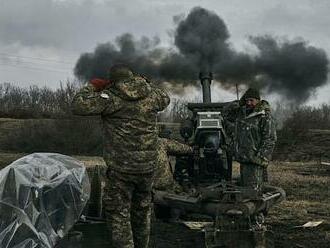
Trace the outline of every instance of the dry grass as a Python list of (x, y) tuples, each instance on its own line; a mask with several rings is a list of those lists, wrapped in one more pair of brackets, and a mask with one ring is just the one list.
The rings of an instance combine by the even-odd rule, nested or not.
[(0, 169), (4, 168), (5, 167), (14, 161), (26, 155), (27, 154), (21, 153), (0, 153)]
[[(275, 241), (276, 247), (329, 247), (330, 227), (330, 166), (326, 166), (311, 162), (307, 163), (295, 162), (296, 163), (280, 162), (274, 162), (269, 169), (269, 173), (271, 177), (270, 183), (281, 187), (287, 192), (287, 200), (275, 207), (271, 210), (267, 219), (267, 223), (271, 226), (275, 234)], [(320, 226), (313, 228), (300, 228), (295, 226), (300, 226), (309, 221), (319, 221), (321, 220), (325, 221)]]

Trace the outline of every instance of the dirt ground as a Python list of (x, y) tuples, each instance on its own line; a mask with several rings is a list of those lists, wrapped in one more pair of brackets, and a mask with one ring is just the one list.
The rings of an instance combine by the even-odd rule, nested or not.
[[(287, 192), (287, 200), (272, 209), (266, 219), (267, 227), (274, 232), (275, 247), (296, 248), (322, 248), (330, 247), (330, 165), (323, 165), (316, 162), (274, 162), (269, 166), (270, 184), (282, 187)], [(203, 241), (201, 232), (190, 230), (183, 225), (177, 224), (166, 223), (156, 220), (153, 224), (151, 247), (163, 248), (170, 247), (177, 248), (192, 247), (202, 247)], [(18, 154), (0, 153), (0, 168), (5, 166), (14, 160), (22, 156), (24, 154)], [(306, 228), (300, 227), (308, 221), (324, 221), (318, 227)], [(93, 165), (93, 161), (101, 162), (100, 158), (77, 157), (80, 159), (87, 162), (87, 166)], [(234, 176), (238, 171), (238, 165), (234, 165)], [(103, 227), (103, 235), (106, 235), (105, 224)], [(90, 243), (89, 245), (81, 247), (90, 247)], [(108, 247), (100, 245), (99, 247)]]
[[(330, 165), (324, 165), (313, 162), (304, 163), (300, 162), (275, 162), (269, 167), (270, 183), (282, 187), (286, 192), (287, 196), (287, 200), (275, 207), (270, 211), (267, 219), (267, 223), (273, 231), (275, 236), (275, 247), (295, 247), (299, 248), (310, 247), (330, 247)], [(306, 228), (298, 227), (309, 221), (323, 221), (322, 225), (312, 228)]]

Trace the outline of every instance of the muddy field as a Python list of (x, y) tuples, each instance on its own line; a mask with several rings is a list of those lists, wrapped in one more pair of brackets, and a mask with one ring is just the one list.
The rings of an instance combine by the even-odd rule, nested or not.
[[(275, 247), (288, 247), (307, 248), (330, 247), (330, 165), (322, 164), (315, 162), (273, 162), (269, 168), (270, 180), (271, 184), (281, 186), (287, 192), (287, 200), (271, 210), (266, 220), (268, 226), (274, 233), (274, 237)], [(194, 230), (190, 230), (181, 224), (166, 223), (155, 220), (153, 224), (151, 247), (163, 248), (168, 247), (203, 247), (202, 233)], [(91, 243), (87, 241), (93, 241), (93, 247), (107, 247), (107, 242), (105, 224), (99, 224), (97, 233), (78, 225), (77, 228), (85, 233), (85, 239), (86, 243), (81, 247), (90, 247)], [(0, 153), (1, 160), (0, 165), (2, 167), (8, 164), (12, 161), (22, 156), (23, 154)], [(87, 166), (93, 166), (94, 163), (98, 164), (102, 163), (102, 159), (94, 157), (77, 157), (86, 162)], [(311, 228), (306, 228), (300, 227), (308, 221), (324, 221), (319, 226)], [(235, 165), (234, 175), (238, 170), (238, 165)]]

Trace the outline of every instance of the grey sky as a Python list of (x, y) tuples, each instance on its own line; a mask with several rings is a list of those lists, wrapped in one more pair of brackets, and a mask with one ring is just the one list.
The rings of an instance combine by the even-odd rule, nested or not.
[[(234, 47), (240, 50), (248, 50), (253, 49), (247, 40), (247, 36), (269, 34), (291, 38), (301, 37), (310, 42), (310, 44), (324, 49), (330, 56), (330, 34), (327, 29), (330, 22), (330, 1), (326, 0), (313, 1), (309, 0), (274, 0), (270, 1), (262, 0), (211, 0), (207, 1), (187, 0), (176, 1), (172, 0), (161, 1), (157, 0), (44, 0), (0, 0), (0, 82), (12, 82), (26, 86), (31, 84), (44, 85), (57, 88), (59, 82), (73, 77), (72, 69), (77, 59), (82, 52), (92, 51), (98, 43), (114, 40), (116, 36), (126, 32), (131, 32), (137, 37), (143, 35), (151, 37), (155, 35), (160, 37), (163, 45), (170, 46), (172, 41), (168, 33), (173, 27), (173, 15), (187, 14), (192, 7), (199, 6), (215, 11), (225, 22), (231, 35), (230, 41)], [(321, 89), (309, 103), (316, 104), (322, 102), (327, 102), (330, 89), (329, 84)]]

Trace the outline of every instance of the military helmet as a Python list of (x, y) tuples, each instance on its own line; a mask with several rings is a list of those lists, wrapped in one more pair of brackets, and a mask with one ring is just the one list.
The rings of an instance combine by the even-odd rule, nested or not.
[(260, 100), (260, 95), (259, 90), (258, 90), (254, 88), (250, 88), (245, 92), (244, 96), (243, 94), (244, 99), (253, 98)]
[(117, 64), (113, 66), (109, 69), (109, 77), (110, 81), (115, 82), (122, 81), (120, 80), (125, 80), (133, 78), (134, 75), (132, 71), (127, 65), (121, 64)]

